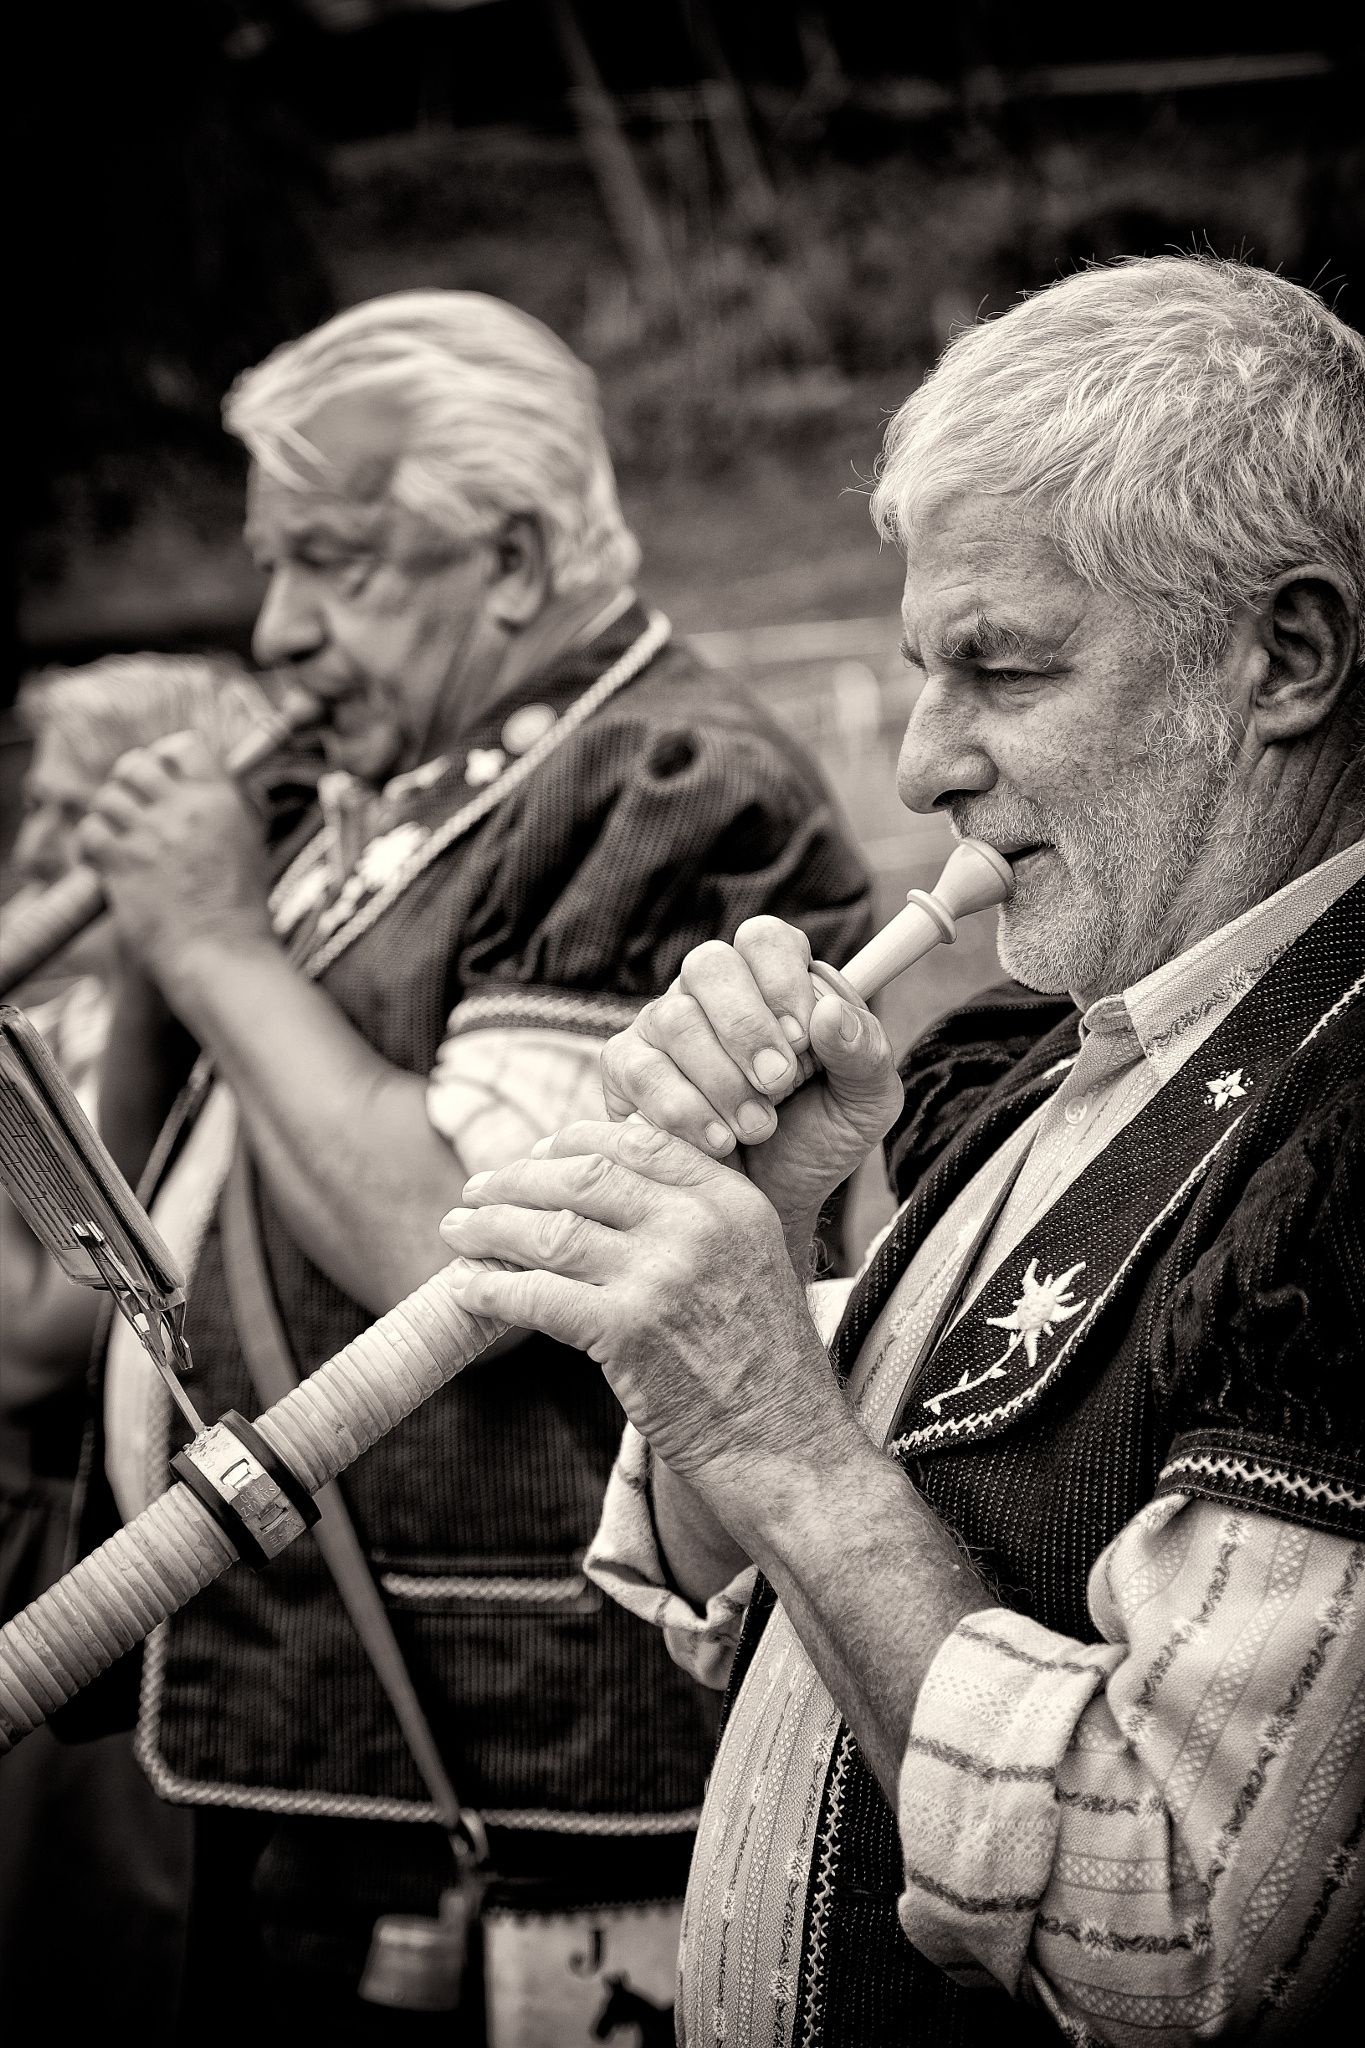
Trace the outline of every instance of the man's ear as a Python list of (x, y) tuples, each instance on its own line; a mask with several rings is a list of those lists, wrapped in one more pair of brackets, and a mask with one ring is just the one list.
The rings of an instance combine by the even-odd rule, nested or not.
[(1250, 720), (1262, 745), (1294, 743), (1331, 719), (1351, 683), (1360, 654), (1359, 635), (1350, 594), (1336, 570), (1317, 564), (1295, 568), (1279, 578), (1258, 609), (1255, 629), (1265, 663), (1249, 705)]
[(549, 558), (544, 532), (538, 520), (529, 515), (511, 515), (493, 540), (493, 565), (489, 602), (492, 618), (510, 632), (520, 631), (534, 621), (549, 603), (552, 592)]

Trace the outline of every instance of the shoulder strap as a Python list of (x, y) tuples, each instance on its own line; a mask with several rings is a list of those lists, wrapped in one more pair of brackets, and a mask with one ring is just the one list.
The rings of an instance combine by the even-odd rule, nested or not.
[[(343, 1496), (336, 1482), (325, 1485), (316, 1497), (321, 1516), (313, 1532), (350, 1619), (393, 1710), (410, 1753), (442, 1825), (467, 1855), (470, 1847), (479, 1858), (485, 1850), (482, 1822), (476, 1814), (463, 1809), (444, 1765)], [(243, 1134), (239, 1135), (224, 1190), (221, 1215), (223, 1259), (228, 1296), (241, 1351), (262, 1409), (271, 1406), (299, 1383), (298, 1369), (280, 1316), (261, 1238), (250, 1152)]]

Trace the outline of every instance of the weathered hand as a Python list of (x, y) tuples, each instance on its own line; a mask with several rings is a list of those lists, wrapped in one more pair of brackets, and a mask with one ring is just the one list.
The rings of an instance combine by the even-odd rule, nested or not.
[[(824, 1202), (890, 1128), (903, 1097), (889, 1043), (873, 1013), (830, 992), (809, 974), (810, 945), (802, 932), (768, 915), (741, 924), (732, 945), (711, 941), (690, 952), (675, 983), (604, 1049), (601, 1072), (607, 1109), (614, 1118), (640, 1111), (649, 1121), (719, 1158), (742, 1144), (748, 1177), (771, 1199), (790, 1238), (812, 1228)], [(798, 1056), (809, 1048), (823, 1071), (777, 1110), (770, 1099), (792, 1084)]]
[(458, 1296), (469, 1309), (547, 1333), (597, 1359), (627, 1413), (672, 1468), (720, 1503), (748, 1487), (771, 1460), (815, 1460), (856, 1425), (840, 1395), (784, 1246), (779, 1220), (765, 1197), (742, 1176), (644, 1121), (573, 1124), (536, 1148), (537, 1155), (472, 1179), (440, 1230), (448, 1245), (464, 1257), (503, 1259), (519, 1270), (474, 1273), (457, 1281)]
[(99, 874), (124, 947), (163, 985), (180, 970), (196, 944), (269, 935), (268, 882), (259, 823), (200, 735), (185, 731), (121, 756), (93, 801), (76, 839), (80, 857)]

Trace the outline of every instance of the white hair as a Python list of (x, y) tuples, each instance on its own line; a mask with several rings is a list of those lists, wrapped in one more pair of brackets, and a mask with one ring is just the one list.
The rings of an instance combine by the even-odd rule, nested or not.
[(1092, 587), (1125, 596), (1155, 631), (1178, 677), (1205, 674), (1223, 651), (1235, 608), (1261, 599), (1279, 574), (1299, 563), (1320, 562), (1340, 574), (1365, 632), (1365, 342), (1310, 291), (1254, 266), (1208, 257), (1134, 258), (1065, 278), (955, 339), (888, 428), (870, 507), (880, 533), (904, 547), (933, 507), (964, 491), (1005, 495), (1046, 508), (1055, 544), (1069, 567)]
[(390, 498), (460, 540), (487, 538), (512, 514), (534, 515), (545, 535), (553, 588), (558, 594), (629, 583), (639, 563), (639, 547), (624, 522), (604, 433), (596, 381), (591, 371), (543, 323), (494, 297), (467, 291), (427, 290), (384, 295), (348, 309), (239, 377), (224, 403), (224, 420), (264, 470), (287, 484), (299, 484), (298, 457), (309, 453), (304, 428), (324, 405), (361, 392), (395, 397), (409, 416), (411, 433), (388, 486)]
[(165, 655), (151, 652), (105, 657), (79, 667), (52, 667), (27, 678), (18, 692), (17, 708), (32, 737), (57, 744), (82, 774), (101, 782), (122, 754), (178, 731), (196, 730), (222, 759), (269, 708), (266, 695), (243, 667), (229, 657)]

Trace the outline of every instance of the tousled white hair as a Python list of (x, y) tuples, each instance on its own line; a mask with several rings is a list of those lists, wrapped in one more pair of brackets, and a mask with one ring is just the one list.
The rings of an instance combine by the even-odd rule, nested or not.
[(1311, 291), (1251, 265), (1205, 256), (1134, 258), (1067, 277), (959, 336), (889, 425), (870, 503), (881, 535), (905, 547), (936, 504), (974, 490), (1045, 507), (1061, 557), (1091, 587), (1125, 596), (1156, 633), (1178, 678), (1206, 674), (1222, 652), (1235, 609), (1263, 597), (1278, 575), (1299, 563), (1321, 562), (1341, 575), (1365, 637), (1365, 342)]
[(17, 695), (17, 712), (34, 739), (54, 742), (84, 776), (102, 782), (122, 754), (179, 731), (201, 732), (221, 760), (269, 709), (267, 696), (240, 663), (227, 656), (144, 653), (107, 656), (77, 667), (51, 667), (26, 678)]
[(335, 399), (370, 393), (395, 401), (408, 417), (406, 444), (387, 487), (389, 498), (461, 541), (488, 538), (510, 515), (532, 515), (542, 525), (556, 594), (627, 584), (638, 566), (640, 551), (621, 514), (594, 375), (543, 323), (494, 297), (469, 291), (423, 290), (384, 295), (348, 309), (240, 376), (224, 401), (224, 421), (264, 471), (287, 483), (299, 484), (298, 457), (308, 454), (308, 421)]

